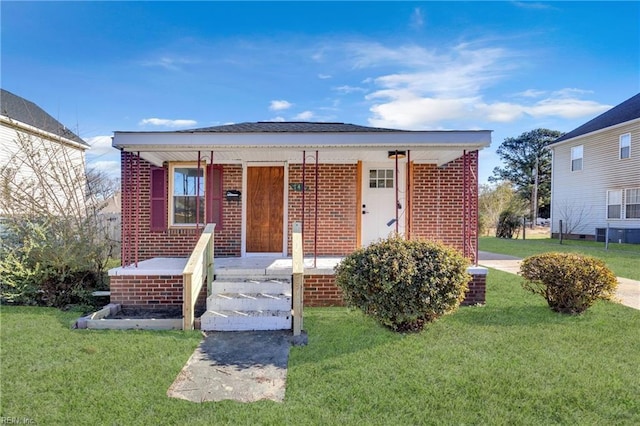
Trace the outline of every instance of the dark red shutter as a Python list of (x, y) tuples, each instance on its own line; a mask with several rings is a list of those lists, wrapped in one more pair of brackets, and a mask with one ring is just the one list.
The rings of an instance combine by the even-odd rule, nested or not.
[(209, 164), (207, 167), (207, 178), (206, 201), (207, 210), (206, 211), (206, 219), (207, 223), (216, 223), (216, 231), (221, 230), (223, 225), (223, 170), (222, 165), (213, 165)]
[(167, 227), (167, 218), (168, 214), (167, 207), (167, 181), (166, 177), (167, 173), (165, 168), (153, 167), (151, 170), (151, 175), (150, 179), (151, 183), (150, 200), (150, 231), (164, 231)]

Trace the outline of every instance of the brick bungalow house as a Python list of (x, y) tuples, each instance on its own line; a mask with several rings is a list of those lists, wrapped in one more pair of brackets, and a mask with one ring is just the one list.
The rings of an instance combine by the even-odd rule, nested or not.
[[(410, 131), (368, 127), (339, 123), (283, 122), (254, 122), (172, 132), (115, 132), (112, 145), (121, 151), (122, 191), (122, 267), (111, 270), (111, 301), (126, 307), (150, 308), (183, 306), (182, 271), (206, 223), (215, 223), (214, 239), (215, 277), (213, 292), (263, 294), (261, 288), (229, 289), (216, 291), (217, 283), (246, 280), (287, 282), (291, 274), (291, 230), (294, 222), (301, 222), (305, 260), (305, 306), (325, 306), (342, 304), (341, 295), (334, 283), (333, 266), (343, 255), (396, 231), (406, 237), (438, 240), (458, 249), (475, 264), (477, 259), (477, 219), (478, 151), (491, 143), (491, 131)], [(465, 304), (484, 303), (485, 268), (471, 267), (473, 278)], [(207, 310), (201, 320), (204, 329), (206, 315), (229, 319), (232, 311), (247, 316), (245, 306), (211, 308), (207, 300)], [(207, 291), (204, 287), (196, 304), (203, 309)], [(249, 310), (284, 311), (288, 309), (263, 307)], [(208, 329), (226, 329), (210, 324)], [(245, 324), (245, 329), (258, 327)]]

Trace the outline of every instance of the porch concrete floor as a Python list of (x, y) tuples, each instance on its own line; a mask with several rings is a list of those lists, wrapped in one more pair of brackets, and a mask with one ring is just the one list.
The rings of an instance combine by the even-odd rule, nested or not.
[[(284, 257), (264, 256), (248, 256), (246, 257), (225, 257), (215, 258), (214, 263), (215, 274), (231, 273), (235, 275), (239, 274), (258, 275), (292, 275), (292, 259)], [(109, 276), (134, 275), (181, 275), (188, 258), (162, 258), (158, 257), (138, 262), (138, 266), (131, 265), (124, 267), (113, 268), (109, 272)], [(312, 257), (304, 258), (305, 273), (312, 275), (333, 275), (335, 266), (342, 260), (342, 257), (317, 257), (315, 264)]]

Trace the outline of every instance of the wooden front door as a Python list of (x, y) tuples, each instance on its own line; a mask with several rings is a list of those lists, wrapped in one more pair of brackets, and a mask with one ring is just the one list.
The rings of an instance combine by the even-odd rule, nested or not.
[(280, 166), (247, 167), (247, 214), (246, 251), (252, 253), (283, 253), (283, 221), (284, 199), (284, 167)]

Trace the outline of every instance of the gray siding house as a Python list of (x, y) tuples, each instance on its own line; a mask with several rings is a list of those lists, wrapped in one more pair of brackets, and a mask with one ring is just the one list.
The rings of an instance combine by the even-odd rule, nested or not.
[(640, 243), (640, 93), (636, 95), (561, 137), (548, 147), (553, 152), (551, 210), (552, 236), (559, 236), (561, 223), (564, 237), (603, 241), (608, 237), (610, 242), (623, 243)]

